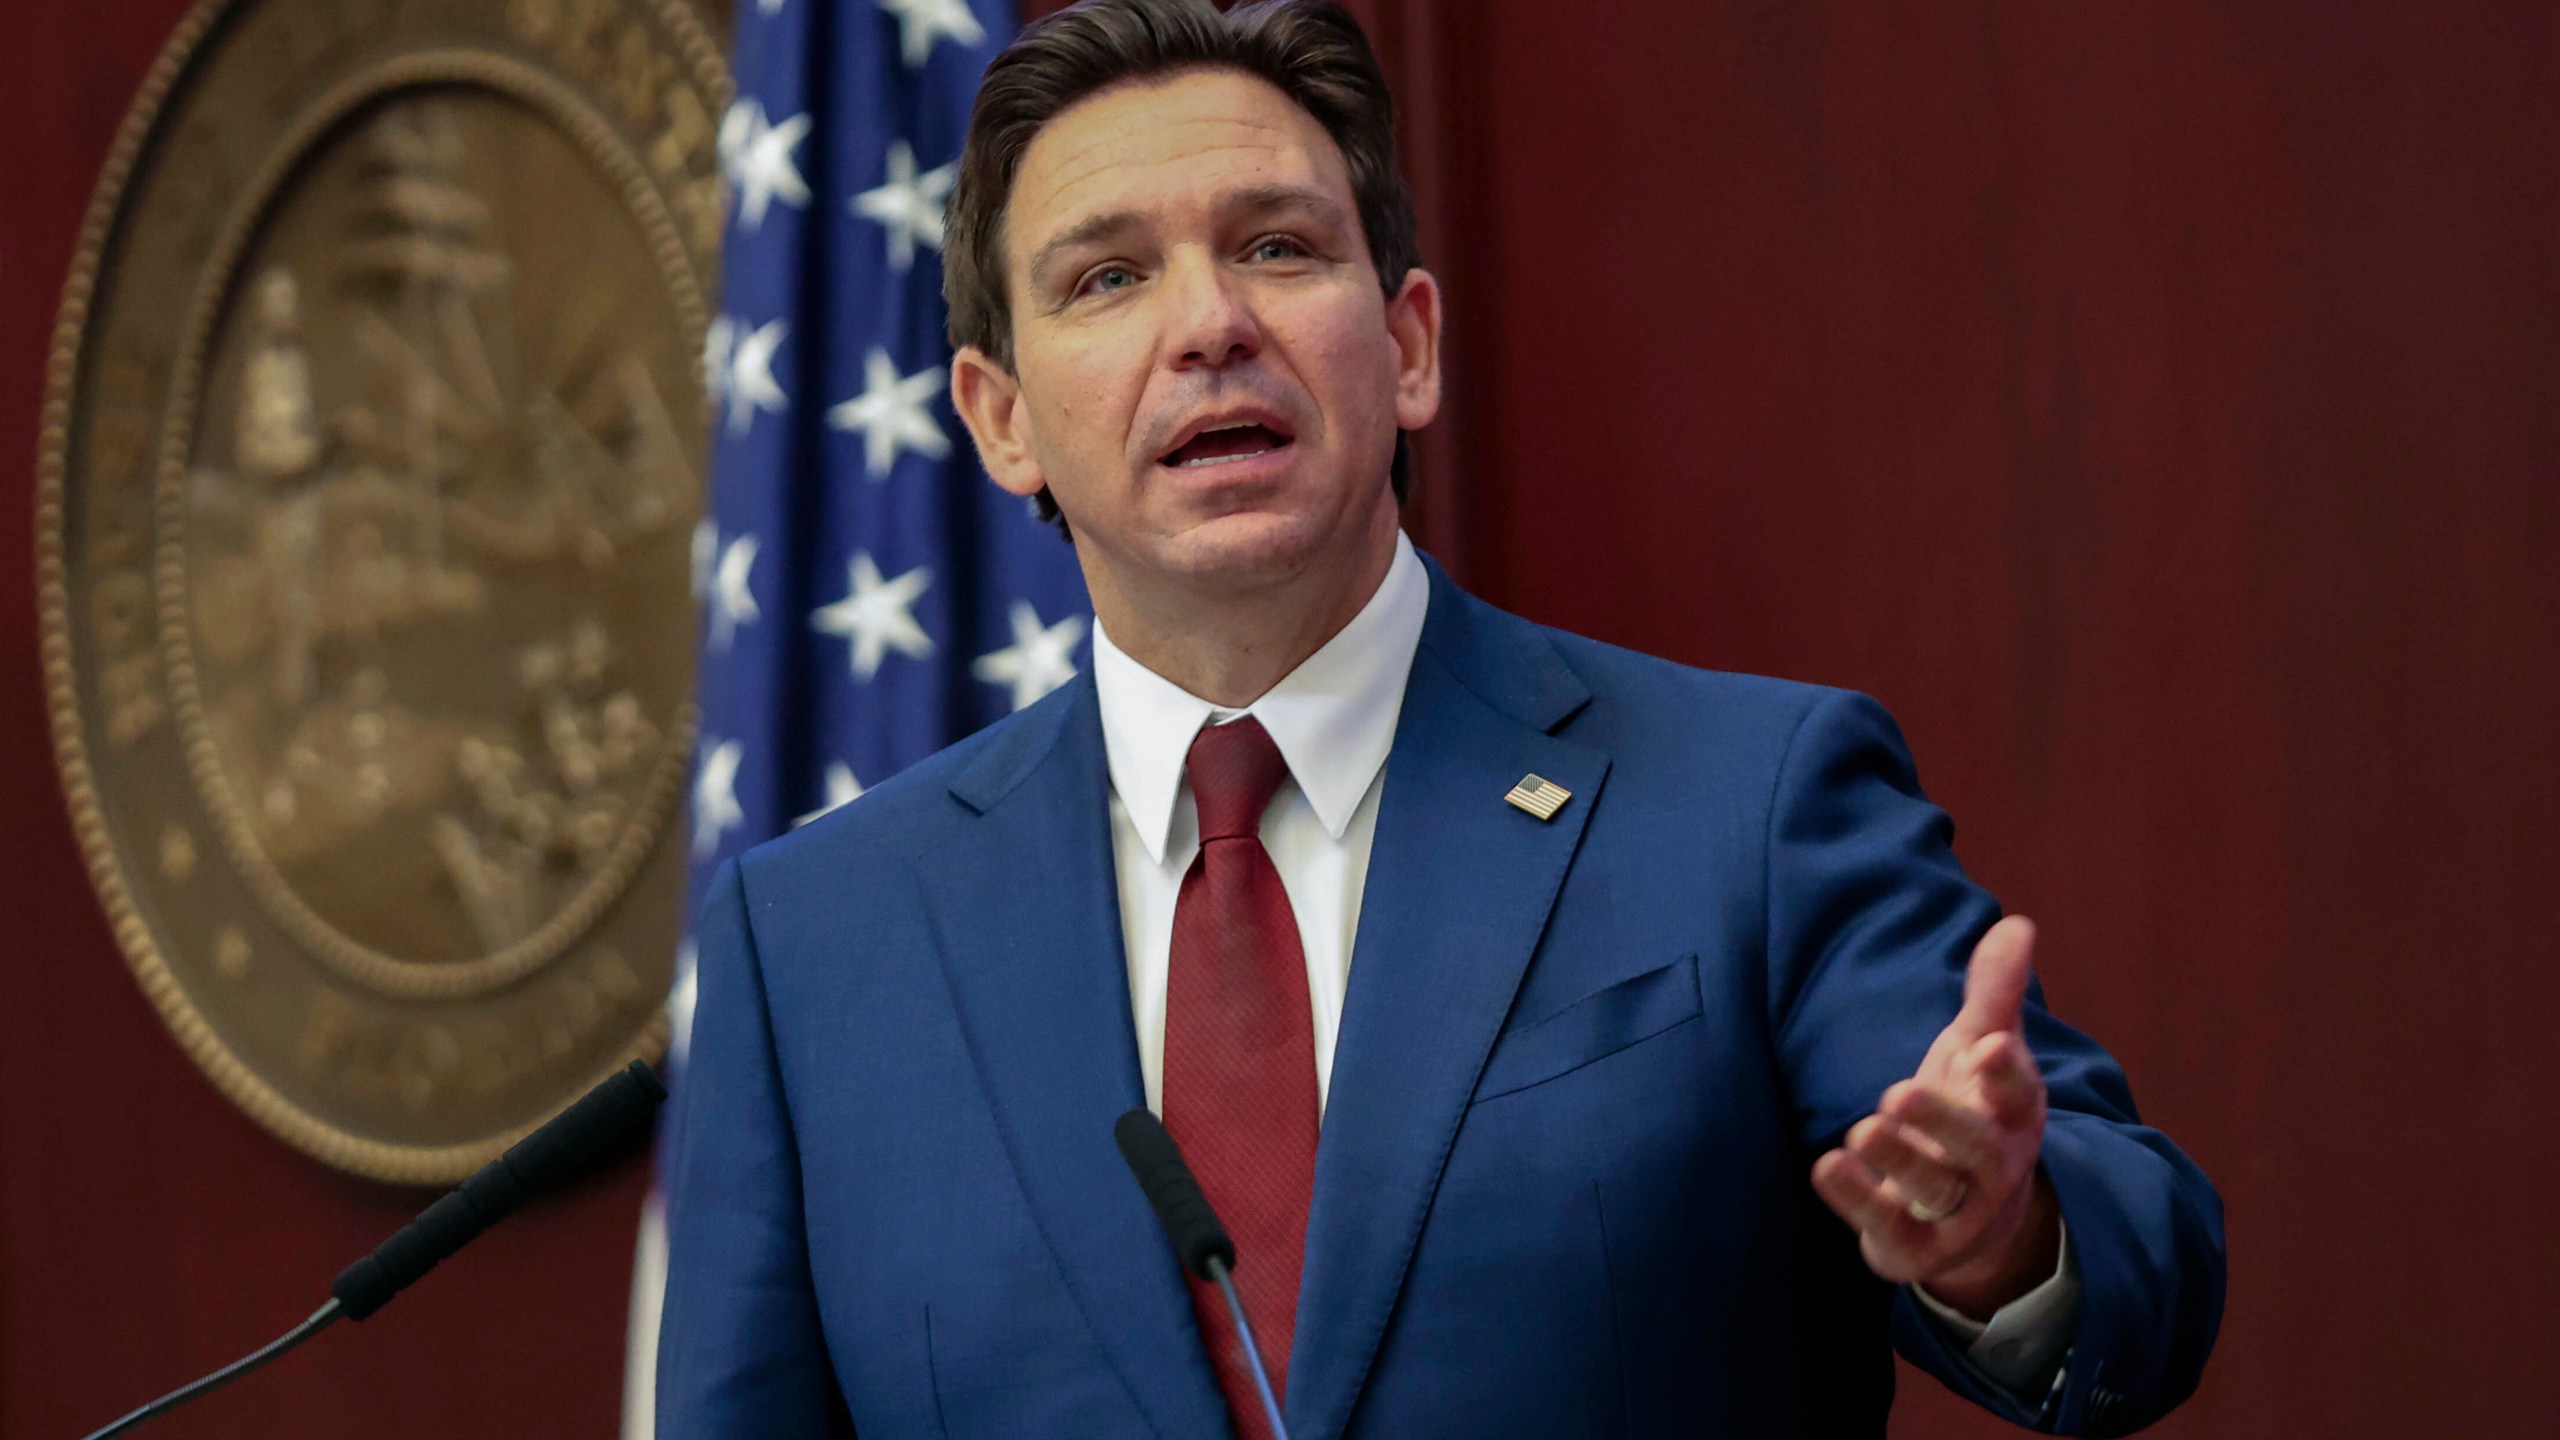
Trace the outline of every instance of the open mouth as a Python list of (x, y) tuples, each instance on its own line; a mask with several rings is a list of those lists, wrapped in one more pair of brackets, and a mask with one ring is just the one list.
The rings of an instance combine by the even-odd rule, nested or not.
[(1159, 463), (1175, 468), (1205, 468), (1249, 459), (1285, 448), (1293, 443), (1292, 438), (1259, 423), (1243, 422), (1206, 430), (1164, 455)]

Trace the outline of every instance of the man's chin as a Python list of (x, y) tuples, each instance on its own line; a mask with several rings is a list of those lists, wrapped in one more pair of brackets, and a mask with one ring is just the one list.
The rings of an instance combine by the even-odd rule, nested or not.
[(1261, 510), (1246, 510), (1202, 520), (1183, 530), (1157, 553), (1169, 576), (1208, 590), (1246, 591), (1284, 582), (1304, 572), (1325, 551), (1327, 536), (1303, 517)]

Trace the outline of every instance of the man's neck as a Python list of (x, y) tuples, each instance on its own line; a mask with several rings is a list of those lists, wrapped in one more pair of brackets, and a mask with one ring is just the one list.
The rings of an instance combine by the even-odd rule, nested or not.
[(1224, 708), (1240, 709), (1260, 698), (1344, 628), (1376, 594), (1396, 554), (1399, 513), (1390, 501), (1360, 547), (1336, 560), (1317, 564), (1281, 583), (1241, 593), (1199, 590), (1192, 587), (1157, 589), (1125, 586), (1088, 570), (1088, 585), (1100, 621), (1116, 646), (1144, 667), (1191, 694)]

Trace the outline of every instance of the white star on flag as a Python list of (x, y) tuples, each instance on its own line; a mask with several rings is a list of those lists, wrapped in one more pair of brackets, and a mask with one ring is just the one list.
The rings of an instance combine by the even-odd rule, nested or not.
[(821, 806), (797, 817), (793, 822), (794, 827), (802, 826), (860, 797), (864, 791), (849, 766), (837, 761), (828, 765), (824, 773), (826, 796)]
[(706, 515), (697, 522), (692, 534), (690, 558), (691, 592), (697, 606), (707, 601), (718, 552), (717, 526), (712, 517)]
[(755, 234), (776, 198), (796, 208), (807, 206), (811, 193), (792, 153), (812, 130), (812, 116), (803, 113), (776, 124), (770, 122), (759, 100), (741, 97), (724, 116), (717, 139), (725, 173), (739, 200), (739, 221), (746, 233)]
[(711, 744), (703, 756), (693, 790), (694, 833), (693, 847), (696, 857), (705, 857), (715, 852), (725, 831), (742, 826), (746, 818), (735, 792), (735, 782), (743, 756), (743, 745), (736, 741), (721, 741)]
[(856, 215), (879, 222), (887, 230), (887, 255), (892, 272), (903, 273), (911, 268), (917, 244), (939, 250), (944, 242), (944, 203), (956, 179), (957, 161), (918, 175), (912, 147), (904, 139), (891, 142), (886, 157), (887, 180), (882, 186), (859, 193), (851, 203)]
[(975, 45), (984, 39), (984, 29), (963, 0), (879, 0), (880, 9), (896, 17), (902, 28), (901, 59), (909, 69), (921, 67), (929, 57), (937, 38), (946, 36), (964, 45)]
[(1014, 645), (975, 659), (971, 674), (985, 683), (1011, 686), (1011, 705), (1016, 712), (1036, 702), (1077, 675), (1071, 652), (1086, 632), (1086, 617), (1071, 614), (1053, 626), (1043, 626), (1035, 609), (1028, 602), (1016, 601), (1008, 612)]
[(933, 643), (911, 613), (916, 599), (931, 583), (930, 567), (919, 566), (892, 580), (884, 580), (868, 552), (860, 552), (849, 563), (848, 593), (841, 599), (812, 613), (812, 628), (850, 640), (851, 671), (857, 679), (868, 680), (877, 672), (887, 650), (894, 649), (908, 657), (921, 659), (931, 654)]
[(713, 582), (711, 649), (725, 652), (732, 643), (738, 627), (760, 619), (760, 609), (751, 590), (752, 572), (760, 544), (754, 535), (743, 535), (733, 538), (721, 552)]
[(751, 427), (757, 411), (781, 414), (787, 407), (788, 397), (773, 374), (775, 355), (790, 333), (788, 322), (774, 319), (739, 339), (730, 362), (727, 387), (728, 427), (732, 433), (743, 433)]
[(887, 477), (900, 449), (912, 450), (934, 461), (947, 457), (951, 447), (946, 434), (925, 407), (946, 385), (945, 371), (935, 366), (902, 379), (888, 350), (874, 346), (866, 358), (866, 389), (860, 396), (830, 408), (827, 418), (831, 427), (864, 434), (866, 470), (874, 481)]
[(725, 397), (731, 354), (736, 341), (737, 324), (733, 317), (722, 315), (715, 318), (707, 327), (702, 358), (703, 384), (715, 409)]

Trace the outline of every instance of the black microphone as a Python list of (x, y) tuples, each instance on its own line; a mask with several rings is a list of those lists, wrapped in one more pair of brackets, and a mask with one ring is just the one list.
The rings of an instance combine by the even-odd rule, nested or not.
[(331, 1299), (286, 1335), (239, 1361), (155, 1401), (90, 1435), (86, 1440), (107, 1440), (265, 1365), (340, 1318), (363, 1320), (528, 1198), (560, 1182), (651, 1114), (667, 1096), (652, 1067), (636, 1059), (514, 1145), (334, 1279)]
[(361, 1321), (534, 1194), (553, 1186), (651, 1113), (667, 1094), (648, 1063), (635, 1060), (523, 1139), (336, 1277), (330, 1290), (347, 1318)]
[(1289, 1435), (1231, 1272), (1237, 1260), (1235, 1247), (1176, 1144), (1159, 1119), (1146, 1108), (1130, 1110), (1116, 1122), (1114, 1133), (1121, 1153), (1154, 1210), (1184, 1270), (1219, 1288), (1240, 1339), (1267, 1419), (1276, 1440), (1289, 1440)]

